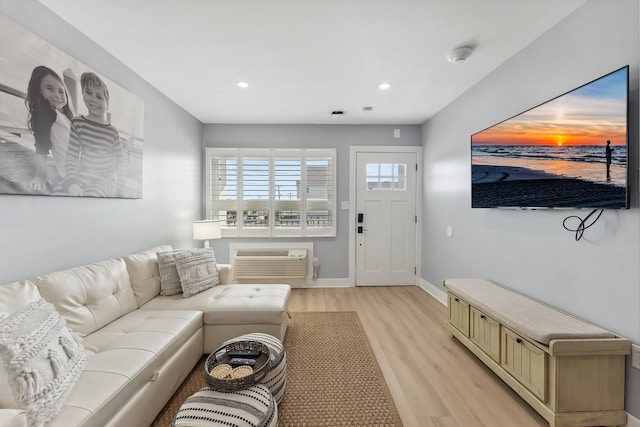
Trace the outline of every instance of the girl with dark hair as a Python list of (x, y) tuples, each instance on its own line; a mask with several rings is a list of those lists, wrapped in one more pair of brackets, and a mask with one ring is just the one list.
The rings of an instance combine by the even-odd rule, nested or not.
[(29, 185), (29, 189), (36, 192), (46, 191), (53, 183), (47, 172), (47, 157), (50, 151), (54, 159), (57, 173), (64, 179), (65, 173), (65, 165), (70, 133), (70, 122), (73, 116), (69, 103), (67, 91), (63, 81), (54, 71), (45, 66), (36, 66), (33, 71), (29, 81), (25, 103), (28, 110), (28, 125), (35, 138), (36, 157), (35, 164), (35, 176)]

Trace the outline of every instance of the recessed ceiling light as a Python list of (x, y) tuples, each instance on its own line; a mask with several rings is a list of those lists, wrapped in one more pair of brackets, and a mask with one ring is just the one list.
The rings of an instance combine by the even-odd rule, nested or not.
[(237, 83), (238, 87), (243, 88), (248, 88), (249, 84), (247, 82), (243, 81), (240, 81)]
[(382, 83), (379, 85), (379, 89), (383, 90), (387, 90), (391, 87), (390, 83), (388, 83), (384, 82), (386, 83)]

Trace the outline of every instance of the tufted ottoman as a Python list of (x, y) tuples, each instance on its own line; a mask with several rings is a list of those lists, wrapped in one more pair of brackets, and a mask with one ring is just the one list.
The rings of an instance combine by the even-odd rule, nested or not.
[(268, 334), (260, 333), (249, 333), (227, 341), (222, 345), (227, 345), (234, 342), (241, 341), (256, 341), (266, 345), (269, 349), (271, 366), (269, 372), (261, 379), (260, 383), (268, 387), (278, 404), (279, 404), (284, 396), (286, 385), (286, 353), (282, 342), (277, 338)]
[(224, 426), (251, 427), (274, 427), (278, 426), (277, 405), (273, 396), (267, 387), (261, 384), (257, 384), (249, 388), (241, 390), (227, 392), (214, 390), (209, 387), (204, 387), (186, 400), (178, 411), (172, 422), (171, 427), (220, 427)]

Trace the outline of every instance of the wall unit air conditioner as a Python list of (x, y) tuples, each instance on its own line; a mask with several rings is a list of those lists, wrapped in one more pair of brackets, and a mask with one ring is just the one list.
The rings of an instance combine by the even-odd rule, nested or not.
[(247, 281), (265, 280), (302, 279), (306, 278), (307, 274), (308, 256), (308, 250), (303, 248), (259, 248), (254, 249), (237, 249), (233, 250), (232, 265), (233, 277), (240, 282)]

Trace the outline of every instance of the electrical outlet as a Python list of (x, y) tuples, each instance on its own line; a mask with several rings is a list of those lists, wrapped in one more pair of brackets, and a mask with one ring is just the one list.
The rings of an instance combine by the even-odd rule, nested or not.
[(631, 353), (632, 359), (632, 366), (637, 369), (640, 369), (640, 346), (633, 344), (632, 345)]

